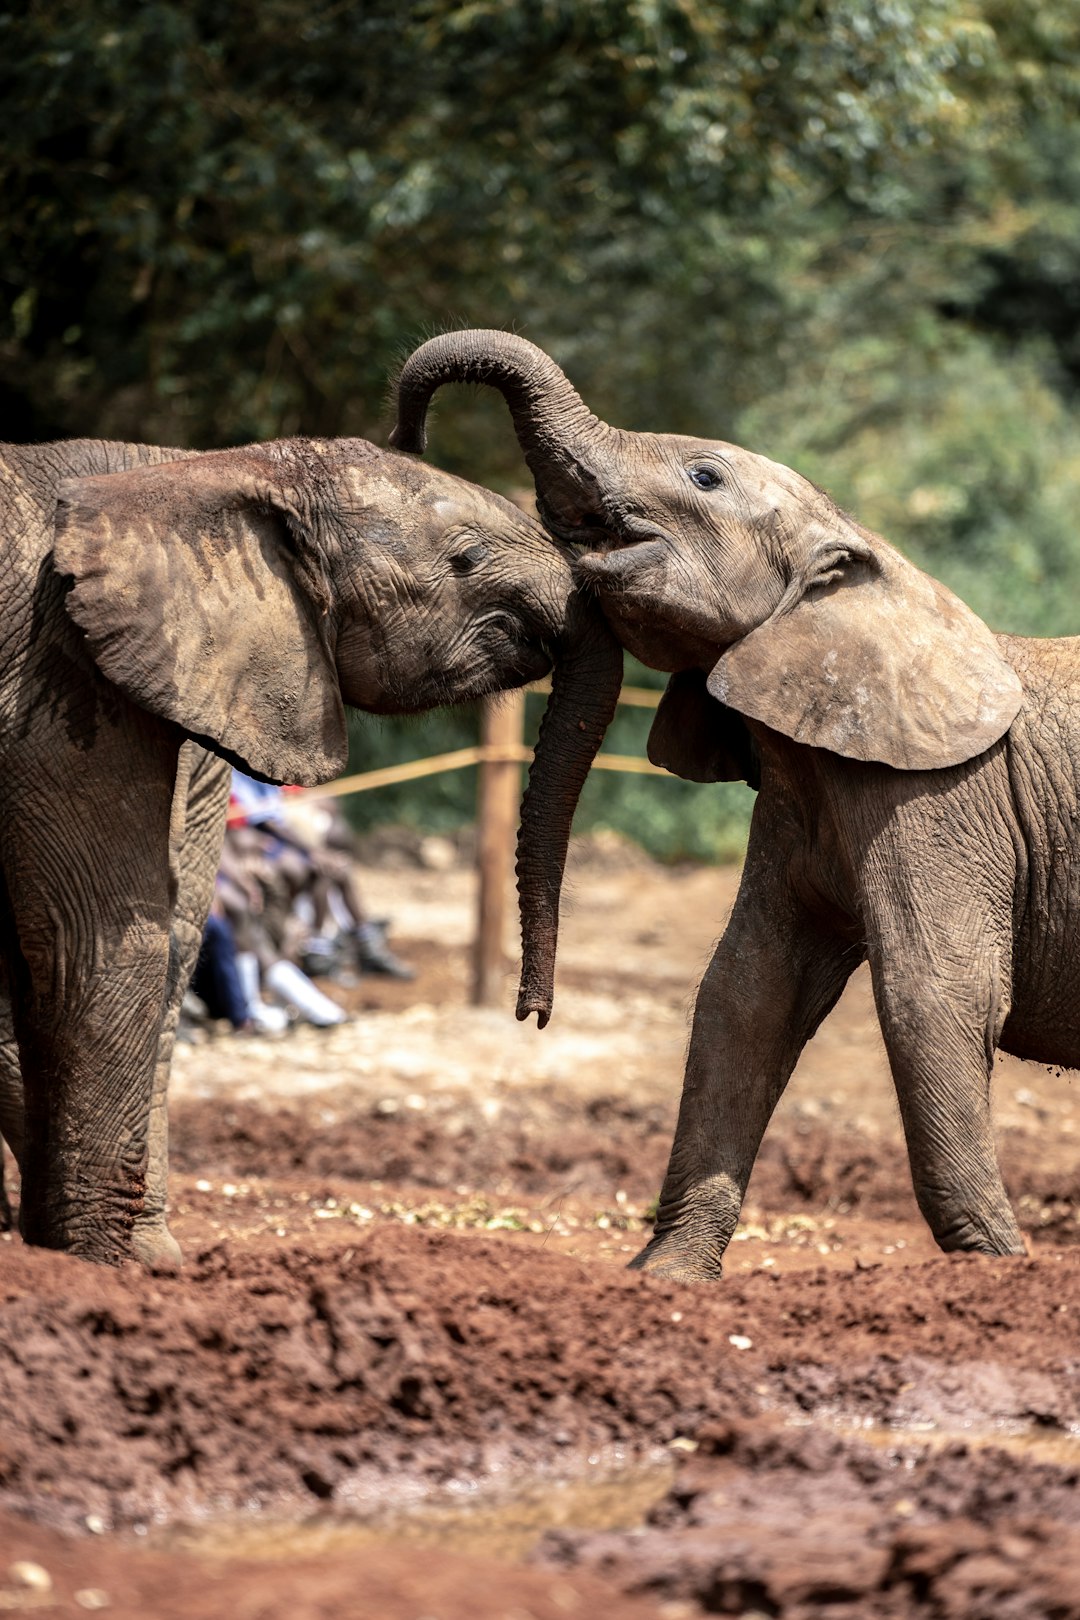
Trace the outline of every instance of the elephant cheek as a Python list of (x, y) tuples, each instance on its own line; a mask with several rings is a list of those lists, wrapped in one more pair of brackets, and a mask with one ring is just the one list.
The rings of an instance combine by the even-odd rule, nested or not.
[(387, 648), (379, 646), (367, 631), (353, 625), (346, 628), (339, 637), (335, 659), (342, 697), (346, 704), (373, 712), (388, 712), (389, 688), (396, 685), (394, 661), (387, 656)]
[(665, 624), (657, 622), (656, 617), (626, 604), (616, 602), (610, 606), (601, 600), (605, 616), (621, 645), (641, 662), (653, 669), (672, 673), (700, 663), (700, 650), (696, 638), (689, 638), (671, 629)]

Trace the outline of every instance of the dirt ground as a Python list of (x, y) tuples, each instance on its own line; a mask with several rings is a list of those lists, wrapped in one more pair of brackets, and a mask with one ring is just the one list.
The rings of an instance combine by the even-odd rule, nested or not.
[(394, 916), (393, 944), (419, 969), (414, 985), (366, 979), (334, 992), (356, 1016), (338, 1030), (253, 1039), (214, 1036), (179, 1049), (172, 1094), (173, 1227), (187, 1258), (179, 1277), (105, 1271), (0, 1240), (0, 1610), (279, 1620), (349, 1614), (399, 1620), (552, 1620), (722, 1614), (828, 1620), (874, 1617), (1080, 1617), (1080, 1117), (1075, 1076), (1002, 1059), (994, 1083), (1002, 1164), (1032, 1250), (1025, 1260), (940, 1256), (917, 1215), (867, 980), (860, 973), (806, 1054), (770, 1129), (720, 1285), (662, 1284), (623, 1269), (645, 1238), (672, 1131), (693, 991), (736, 889), (732, 870), (662, 870), (600, 838), (580, 851), (563, 929), (555, 1017), (544, 1033), (513, 1021), (511, 973), (500, 1010), (466, 1005), (473, 879), (467, 870), (375, 870), (367, 878), (372, 910)]

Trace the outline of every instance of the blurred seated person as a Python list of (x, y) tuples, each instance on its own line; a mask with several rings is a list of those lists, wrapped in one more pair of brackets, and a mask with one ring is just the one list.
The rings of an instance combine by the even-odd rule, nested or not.
[[(265, 937), (253, 941), (247, 927), (246, 892), (238, 905), (239, 892), (232, 877), (219, 872), (217, 892), (207, 922), (190, 988), (213, 1020), (227, 1019), (236, 1032), (280, 1033), (290, 1025), (289, 1007), (295, 1017), (319, 1027), (329, 1027), (348, 1020), (345, 1011), (318, 989), (296, 965), (282, 958)], [(239, 950), (233, 923), (235, 917), (247, 944), (256, 944), (256, 949)], [(263, 986), (283, 1005), (269, 1004), (259, 992)]]
[[(293, 800), (287, 790), (255, 780), (234, 768), (229, 818), (231, 839), (238, 854), (244, 846), (249, 860), (260, 847), (265, 860), (264, 885), (277, 904), (282, 949), (287, 958), (301, 954), (311, 972), (328, 972), (337, 961), (343, 941), (361, 971), (411, 980), (416, 973), (390, 949), (386, 939), (386, 922), (368, 918), (356, 876), (357, 848), (355, 835), (335, 805), (307, 798)], [(243, 825), (254, 835), (245, 841), (237, 829)], [(310, 925), (306, 942), (300, 940), (306, 925)]]
[(191, 982), (191, 989), (204, 1005), (210, 1018), (216, 1020), (227, 1019), (235, 1031), (247, 1031), (254, 1027), (253, 1013), (238, 965), (238, 954), (234, 934), (219, 898), (216, 894), (205, 925), (202, 943)]

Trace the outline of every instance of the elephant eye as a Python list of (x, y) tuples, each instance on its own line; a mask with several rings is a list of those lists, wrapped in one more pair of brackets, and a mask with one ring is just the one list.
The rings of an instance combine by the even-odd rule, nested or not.
[(485, 544), (475, 543), (454, 554), (450, 559), (451, 568), (457, 573), (463, 575), (475, 571), (487, 558), (489, 554), (489, 549)]
[(722, 475), (713, 467), (709, 465), (700, 465), (689, 468), (689, 477), (699, 489), (710, 490), (720, 487), (724, 481)]

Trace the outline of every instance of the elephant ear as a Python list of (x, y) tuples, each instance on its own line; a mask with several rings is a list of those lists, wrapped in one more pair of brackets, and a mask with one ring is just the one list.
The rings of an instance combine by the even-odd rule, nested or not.
[(904, 770), (934, 769), (959, 764), (980, 754), (1007, 732), (1023, 701), (1022, 685), (985, 624), (953, 594), (884, 543), (846, 536), (817, 544), (803, 578), (793, 584), (771, 617), (736, 643), (721, 657), (708, 678), (708, 690), (718, 700), (798, 741), (855, 759), (882, 762)]
[(218, 452), (102, 476), (67, 480), (60, 487), (54, 545), (56, 569), (75, 580), (65, 602), (102, 673), (138, 705), (175, 724), (202, 743), (261, 778), (313, 785), (340, 773), (348, 754), (345, 718), (329, 636), (329, 594), (305, 541), (298, 505), (283, 484), (283, 464), (263, 447)]
[(705, 672), (696, 668), (672, 674), (659, 704), (648, 738), (647, 753), (650, 761), (684, 779), (696, 782), (734, 781), (745, 780), (756, 786), (756, 770), (751, 739), (741, 715), (714, 698), (707, 689)]

